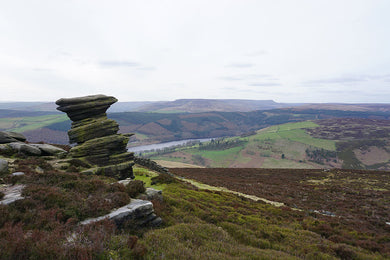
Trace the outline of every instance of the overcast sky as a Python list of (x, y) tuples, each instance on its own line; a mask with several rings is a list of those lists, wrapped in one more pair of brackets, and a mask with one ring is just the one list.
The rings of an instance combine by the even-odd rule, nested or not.
[(0, 0), (0, 101), (54, 101), (63, 97), (73, 97), (100, 93), (117, 97), (121, 101), (172, 100), (183, 98), (205, 98), (270, 99), (281, 102), (390, 102), (390, 0), (382, 0), (185, 0), (108, 0), (104, 1), (36, 0)]

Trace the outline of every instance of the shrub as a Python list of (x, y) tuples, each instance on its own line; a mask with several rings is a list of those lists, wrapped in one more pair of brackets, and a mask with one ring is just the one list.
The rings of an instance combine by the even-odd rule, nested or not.
[(9, 214), (8, 207), (5, 205), (0, 205), (0, 229), (9, 219)]
[(10, 157), (18, 152), (15, 151), (17, 150), (13, 150), (13, 149), (9, 147), (10, 148), (0, 149), (0, 155), (2, 155), (6, 157)]
[(53, 167), (46, 161), (42, 158), (32, 157), (25, 158), (19, 157), (20, 158), (13, 163), (16, 165), (16, 171), (20, 171), (26, 173), (36, 173), (37, 169), (37, 168), (41, 168), (41, 170), (48, 171), (53, 170)]
[(117, 208), (125, 205), (129, 203), (130, 202), (130, 198), (128, 194), (125, 192), (118, 191), (108, 195), (107, 199), (111, 202), (112, 207)]
[(145, 191), (144, 182), (139, 180), (134, 180), (130, 182), (126, 186), (126, 191), (128, 195), (132, 198), (135, 198), (138, 194), (146, 192)]
[(123, 184), (119, 183), (114, 183), (112, 184), (111, 184), (108, 190), (110, 192), (125, 192), (126, 190), (125, 186)]
[(341, 259), (355, 259), (356, 257), (356, 253), (352, 250), (346, 246), (344, 245), (338, 245), (333, 248), (333, 249), (336, 255)]

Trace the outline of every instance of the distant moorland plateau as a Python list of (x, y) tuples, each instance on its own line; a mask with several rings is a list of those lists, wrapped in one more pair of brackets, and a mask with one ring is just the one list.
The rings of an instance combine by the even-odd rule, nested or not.
[[(184, 99), (167, 102), (119, 102), (113, 105), (108, 112), (108, 117), (119, 122), (121, 133), (135, 133), (128, 146), (133, 146), (187, 139), (233, 137), (246, 138), (245, 150), (243, 145), (236, 145), (236, 151), (231, 147), (222, 147), (225, 154), (232, 149), (241, 159), (227, 161), (220, 156), (217, 160), (203, 151), (196, 154), (192, 151), (190, 155), (166, 154), (155, 158), (214, 167), (273, 167), (302, 168), (337, 167), (373, 169), (388, 169), (388, 148), (390, 109), (390, 104), (283, 104), (268, 100), (229, 100)], [(70, 128), (70, 120), (62, 113), (55, 111), (55, 103), (31, 102), (2, 102), (0, 106), (0, 131), (13, 131), (23, 133), (29, 141), (68, 144), (67, 132)], [(269, 138), (264, 141), (264, 128), (289, 123), (303, 122), (311, 119), (310, 127), (305, 127), (306, 122), (296, 128), (295, 132), (278, 132), (279, 140), (271, 138), (274, 143), (267, 148), (265, 144), (270, 142)], [(294, 135), (296, 131), (303, 132), (314, 140), (325, 140), (333, 143), (332, 148), (309, 144), (298, 145), (297, 143), (291, 144), (292, 139), (284, 136), (288, 133)], [(319, 148), (330, 152), (325, 156)], [(298, 149), (293, 154), (290, 148)], [(262, 148), (253, 149), (256, 145)]]

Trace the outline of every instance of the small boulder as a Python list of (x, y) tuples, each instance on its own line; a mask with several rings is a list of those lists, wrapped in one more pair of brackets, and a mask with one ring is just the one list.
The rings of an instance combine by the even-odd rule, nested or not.
[(25, 199), (24, 198), (21, 194), (22, 194), (22, 191), (25, 186), (26, 185), (12, 185), (14, 186), (10, 186), (2, 187), (2, 189), (0, 189), (0, 191), (4, 193), (5, 195), (1, 201), (0, 199), (0, 204), (7, 205), (21, 199)]
[(13, 175), (11, 176), (22, 176), (26, 174), (23, 172), (15, 172), (11, 174)]
[(147, 199), (148, 200), (157, 200), (162, 201), (163, 199), (162, 192), (161, 190), (157, 190), (152, 188), (146, 188), (145, 195), (146, 193)]

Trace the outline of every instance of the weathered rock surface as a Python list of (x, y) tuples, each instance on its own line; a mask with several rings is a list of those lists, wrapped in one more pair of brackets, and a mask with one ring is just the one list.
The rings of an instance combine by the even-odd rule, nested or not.
[(11, 186), (10, 185), (6, 186), (0, 187), (0, 191), (4, 193), (5, 195), (1, 201), (0, 199), (0, 204), (7, 205), (21, 199), (23, 199), (25, 198), (21, 196), (22, 191), (25, 186), (26, 185), (15, 185)]
[(22, 134), (13, 132), (1, 132), (0, 130), (0, 144), (2, 144), (14, 142), (18, 142), (18, 141), (22, 142), (26, 141), (26, 136), (25, 138)]
[(12, 154), (15, 153), (19, 153), (27, 155), (36, 156), (47, 155), (51, 156), (54, 155), (58, 157), (62, 157), (67, 155), (67, 151), (55, 146), (47, 144), (28, 144), (21, 142), (16, 142), (18, 141), (14, 142), (13, 142), (5, 144), (0, 144), (0, 150), (4, 153), (8, 152)]
[(19, 142), (13, 142), (8, 144), (12, 149), (20, 153), (22, 153), (28, 155), (38, 156), (42, 154), (42, 151), (38, 148), (34, 146)]
[(122, 180), (130, 177), (134, 179), (132, 165), (133, 167), (134, 163), (130, 161), (131, 162), (126, 162), (118, 164), (111, 165), (92, 168), (91, 168), (81, 172), (85, 174), (89, 174), (102, 175), (117, 178), (117, 179)]
[(92, 139), (116, 134), (119, 129), (119, 125), (113, 120), (105, 118), (99, 118), (95, 119), (86, 119), (82, 121), (82, 123), (72, 123), (72, 129), (68, 131), (68, 134), (70, 143), (76, 143), (80, 144)]
[(62, 98), (56, 101), (56, 103), (59, 107), (57, 109), (63, 112), (67, 113), (68, 117), (73, 121), (79, 121), (84, 119), (98, 117), (104, 115), (107, 109), (114, 103), (118, 101), (116, 98), (110, 96), (100, 95), (92, 95), (88, 96), (71, 98)]
[(29, 145), (37, 148), (40, 149), (43, 155), (50, 155), (65, 154), (68, 152), (63, 149), (52, 145), (46, 144), (29, 144)]
[(136, 163), (147, 168), (160, 173), (164, 173), (168, 174), (172, 176), (172, 175), (167, 168), (160, 165), (154, 161), (151, 160), (147, 158), (137, 157), (135, 155), (134, 162)]
[(4, 173), (8, 172), (8, 161), (0, 158), (0, 173)]
[(70, 143), (77, 143), (77, 145), (71, 149), (69, 155), (74, 158), (77, 158), (95, 166), (83, 172), (103, 175), (124, 179), (130, 177), (134, 177), (132, 169), (134, 154), (127, 152), (127, 144), (129, 140), (129, 135), (117, 134), (119, 127), (118, 123), (113, 120), (107, 118), (106, 111), (117, 99), (113, 97), (102, 95), (92, 95), (90, 96), (60, 99), (55, 103), (60, 106), (56, 109), (67, 113), (68, 117), (73, 121), (71, 129), (68, 132)]
[(144, 194), (141, 194), (137, 196), (137, 198), (145, 200), (157, 200), (162, 201), (163, 199), (162, 192), (161, 190), (157, 190), (149, 187), (150, 188), (146, 188), (146, 190)]
[(146, 188), (145, 194), (147, 195), (147, 199), (150, 200), (158, 200), (162, 201), (163, 199), (162, 195), (162, 191), (161, 190), (157, 190), (152, 188)]
[(84, 225), (92, 223), (97, 222), (106, 218), (115, 222), (118, 227), (120, 227), (124, 225), (128, 226), (129, 225), (136, 228), (147, 226), (159, 226), (162, 222), (161, 218), (156, 216), (154, 213), (153, 204), (149, 201), (136, 199), (132, 199), (130, 203), (127, 205), (117, 209), (106, 215), (101, 217), (84, 220), (79, 224)]

